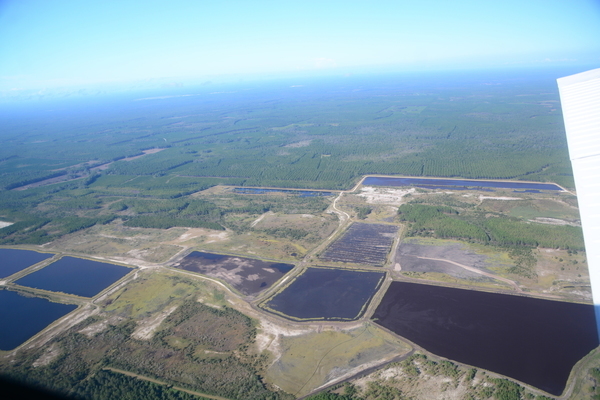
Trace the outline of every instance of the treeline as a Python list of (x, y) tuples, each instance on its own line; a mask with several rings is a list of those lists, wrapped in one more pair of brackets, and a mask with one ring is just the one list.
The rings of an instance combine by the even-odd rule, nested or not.
[(38, 218), (30, 219), (19, 221), (9, 226), (0, 229), (0, 244), (42, 244), (49, 241), (47, 232), (40, 229), (50, 222), (50, 219)]
[(295, 240), (301, 240), (307, 237), (311, 233), (304, 230), (292, 228), (284, 227), (277, 228), (270, 228), (259, 230), (266, 233), (271, 236), (279, 238), (285, 238)]
[(66, 217), (58, 219), (53, 220), (49, 227), (51, 230), (54, 226), (60, 230), (59, 235), (71, 233), (88, 228), (97, 224), (101, 224), (103, 225), (109, 223), (115, 219), (115, 216), (103, 216), (94, 218), (76, 217)]
[(114, 220), (115, 216), (104, 216), (93, 218), (79, 217), (71, 216), (51, 219), (39, 218), (33, 218), (20, 221), (9, 226), (0, 229), (0, 244), (34, 244), (38, 245), (46, 243), (64, 235), (76, 232), (93, 226), (97, 224), (106, 224)]
[(110, 205), (109, 207), (116, 212), (121, 212), (120, 216), (125, 220), (124, 226), (163, 229), (168, 229), (174, 226), (196, 228), (203, 228), (219, 230), (225, 230), (219, 222), (223, 213), (215, 204), (202, 200), (181, 199), (167, 200), (160, 200), (124, 199)]
[(99, 194), (107, 195), (146, 198), (154, 198), (171, 199), (183, 197), (192, 193), (204, 190), (219, 184), (230, 185), (244, 185), (244, 179), (236, 178), (221, 178), (178, 176), (166, 175), (168, 176), (142, 175), (138, 176), (134, 175), (109, 175), (101, 174), (89, 187)]
[(362, 219), (366, 219), (369, 214), (371, 214), (372, 210), (372, 208), (367, 206), (359, 206), (355, 207), (355, 209), (357, 212), (357, 218)]
[(55, 206), (66, 211), (81, 210), (85, 210), (100, 209), (102, 206), (102, 201), (94, 196), (93, 195), (89, 196), (85, 195), (81, 196), (66, 198), (58, 198), (51, 201)]
[(34, 172), (36, 171), (30, 171), (26, 174), (36, 176), (34, 177), (26, 178), (21, 180), (14, 181), (5, 185), (4, 188), (6, 190), (12, 190), (12, 189), (38, 182), (48, 179), (54, 178), (68, 174), (66, 171), (60, 171), (48, 174), (48, 171)]
[(100, 370), (87, 380), (81, 381), (78, 385), (73, 388), (73, 394), (79, 398), (91, 400), (141, 400), (210, 400), (207, 398), (189, 394), (185, 392), (173, 389), (168, 386), (158, 384), (117, 373), (107, 370)]
[(456, 238), (466, 240), (482, 242), (489, 242), (489, 238), (485, 230), (479, 226), (460, 218), (457, 211), (451, 207), (441, 206), (435, 206), (419, 204), (404, 204), (399, 207), (398, 212), (401, 221), (405, 221), (412, 222), (411, 227), (408, 233), (409, 236), (432, 236), (442, 238)]
[(452, 238), (491, 244), (507, 247), (522, 246), (584, 250), (583, 234), (581, 228), (570, 226), (560, 226), (529, 223), (514, 218), (504, 217), (464, 216), (451, 207), (408, 203), (401, 205), (398, 210), (400, 220), (411, 222), (408, 236), (431, 236), (441, 238)]
[(550, 225), (530, 223), (524, 222), (513, 218), (499, 217), (492, 217), (485, 220), (485, 226), (491, 234), (493, 240), (504, 245), (520, 245), (549, 248), (557, 248), (575, 250), (584, 250), (583, 232), (580, 227), (564, 225)]

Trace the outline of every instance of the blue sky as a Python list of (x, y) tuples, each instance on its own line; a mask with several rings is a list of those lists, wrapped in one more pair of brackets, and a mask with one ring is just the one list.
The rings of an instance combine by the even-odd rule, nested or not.
[(574, 62), (600, 64), (600, 0), (506, 0), (500, 1), (376, 0), (368, 1), (286, 0), (208, 1), (96, 0), (0, 0), (0, 93), (61, 87), (82, 87), (158, 79), (181, 82), (222, 77), (280, 73), (345, 73), (349, 71), (381, 68), (399, 70), (494, 67)]

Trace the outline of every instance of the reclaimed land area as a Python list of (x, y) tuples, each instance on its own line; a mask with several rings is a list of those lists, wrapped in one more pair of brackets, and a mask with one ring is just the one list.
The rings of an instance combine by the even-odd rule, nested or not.
[[(122, 227), (113, 223), (88, 229), (89, 233), (121, 247), (123, 256), (105, 254), (106, 259), (128, 261), (142, 269), (132, 282), (107, 295), (100, 296), (90, 301), (97, 310), (88, 318), (45, 339), (44, 346), (32, 346), (20, 351), (22, 361), (10, 369), (11, 376), (20, 377), (31, 373), (31, 379), (44, 380), (44, 372), (77, 356), (76, 371), (94, 377), (103, 368), (126, 372), (206, 395), (233, 399), (246, 397), (202, 383), (208, 377), (199, 365), (221, 364), (224, 374), (234, 374), (253, 396), (262, 396), (251, 388), (256, 377), (262, 376), (266, 392), (279, 396), (301, 397), (324, 389), (339, 393), (354, 391), (365, 399), (375, 398), (386, 391), (425, 398), (424, 393), (437, 393), (455, 386), (455, 395), (498, 393), (511, 381), (494, 373), (446, 361), (368, 321), (390, 282), (385, 283), (362, 318), (355, 322), (293, 322), (264, 313), (253, 304), (267, 300), (292, 281), (301, 268), (321, 262), (314, 255), (340, 237), (350, 222), (355, 221), (362, 225), (393, 227), (401, 236), (393, 238), (384, 267), (366, 268), (371, 271), (385, 271), (396, 280), (434, 282), (444, 285), (506, 293), (521, 291), (528, 295), (589, 302), (589, 290), (586, 286), (585, 253), (580, 250), (534, 248), (524, 255), (516, 254), (512, 248), (457, 238), (438, 238), (430, 231), (423, 235), (408, 221), (402, 222), (397, 210), (403, 203), (436, 206), (441, 203), (477, 210), (509, 218), (514, 209), (506, 206), (509, 201), (522, 208), (528, 204), (537, 216), (551, 215), (554, 219), (574, 217), (568, 199), (547, 200), (548, 194), (518, 194), (518, 200), (480, 198), (476, 192), (453, 194), (436, 191), (358, 186), (356, 190), (338, 194), (323, 214), (301, 215), (267, 212), (248, 219), (248, 231), (242, 235), (199, 228), (172, 228), (168, 230)], [(167, 267), (194, 248), (208, 248), (215, 243), (222, 245), (230, 241), (227, 235), (256, 236), (251, 229), (262, 223), (291, 218), (311, 222), (320, 217), (324, 241), (315, 244), (298, 266), (252, 303), (238, 295), (229, 282)], [(159, 256), (160, 264), (144, 258), (148, 250), (165, 243), (172, 243), (180, 250), (173, 256)], [(81, 234), (71, 234), (51, 246), (89, 246)], [(406, 359), (415, 349), (436, 362), (425, 363), (419, 358)], [(332, 231), (327, 223), (328, 211), (338, 218), (337, 229)], [(55, 389), (66, 390), (67, 380), (51, 384)], [(536, 393), (536, 389), (516, 383), (523, 392)], [(233, 196), (225, 189), (215, 188), (219, 196)], [(217, 333), (235, 326), (229, 338)], [(102, 379), (133, 379), (130, 375), (107, 377)], [(69, 344), (78, 337), (87, 338), (79, 345)], [(72, 392), (93, 390), (88, 387), (76, 386)], [(124, 348), (126, 352), (111, 354), (110, 348)], [(211, 326), (207, 332), (195, 332), (199, 326)], [(183, 378), (189, 374), (205, 377), (198, 380)], [(396, 362), (383, 370), (377, 368), (391, 361)], [(442, 373), (451, 374), (447, 379), (435, 379)], [(153, 360), (142, 363), (136, 354)], [(526, 277), (519, 268), (535, 274)], [(343, 270), (353, 271), (357, 267), (345, 266)], [(451, 218), (462, 214), (442, 213)], [(194, 341), (197, 336), (204, 336), (203, 342)], [(581, 373), (595, 373), (591, 367)], [(178, 373), (164, 373), (171, 368)]]

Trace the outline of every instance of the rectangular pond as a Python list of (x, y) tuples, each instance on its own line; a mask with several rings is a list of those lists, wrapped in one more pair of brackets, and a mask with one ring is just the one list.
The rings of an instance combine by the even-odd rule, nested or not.
[(404, 282), (393, 282), (372, 317), (377, 323), (433, 353), (443, 357), (508, 376), (557, 396), (561, 395), (573, 366), (599, 344), (593, 306), (532, 298)]
[(45, 328), (54, 321), (77, 308), (77, 306), (50, 302), (46, 299), (23, 296), (14, 291), (0, 290), (0, 328), (0, 350), (8, 351), (14, 349)]
[(259, 194), (278, 193), (291, 194), (296, 195), (300, 197), (310, 197), (329, 196), (334, 193), (327, 191), (297, 190), (285, 189), (263, 188), (243, 188), (237, 187), (233, 189), (233, 193), (244, 194)]
[(255, 259), (194, 251), (172, 266), (176, 268), (199, 273), (208, 276), (221, 279), (226, 282), (245, 295), (254, 295), (268, 288), (282, 277), (295, 266), (292, 264), (271, 262)]
[(54, 256), (54, 254), (44, 253), (40, 253), (35, 251), (15, 249), (0, 249), (0, 278), (5, 278), (30, 266), (50, 258)]
[(309, 268), (288, 286), (282, 291), (266, 302), (262, 307), (268, 311), (273, 312), (289, 319), (300, 321), (316, 320), (345, 321), (358, 319), (364, 312), (385, 278), (385, 273), (381, 272), (322, 268)]
[(29, 287), (46, 290), (66, 293), (84, 297), (92, 297), (123, 277), (134, 269), (119, 265), (72, 257), (62, 257), (61, 259), (41, 269), (23, 277), (15, 281), (16, 284)]
[(319, 258), (326, 261), (365, 264), (375, 266), (383, 266), (387, 260), (387, 256), (390, 250), (399, 227), (394, 225), (378, 224), (353, 223), (341, 237), (331, 244)]
[(463, 190), (486, 188), (496, 189), (542, 190), (563, 191), (557, 184), (508, 181), (469, 180), (465, 179), (422, 178), (394, 177), (366, 177), (362, 184), (372, 186), (412, 186), (430, 189), (440, 189)]

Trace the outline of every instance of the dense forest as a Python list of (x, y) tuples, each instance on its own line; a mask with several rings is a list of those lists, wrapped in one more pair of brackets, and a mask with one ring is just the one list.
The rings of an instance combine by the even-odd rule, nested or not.
[[(178, 92), (149, 98), (132, 95), (75, 102), (42, 103), (0, 112), (2, 146), (0, 150), (0, 219), (20, 224), (0, 231), (0, 243), (43, 243), (94, 224), (107, 223), (115, 214), (129, 226), (165, 228), (174, 225), (223, 229), (222, 213), (231, 212), (210, 204), (187, 200), (191, 194), (217, 185), (330, 189), (349, 189), (363, 174), (396, 174), (414, 176), (518, 179), (552, 181), (570, 188), (573, 184), (555, 80), (562, 72), (548, 71), (514, 71), (510, 73), (461, 73), (364, 76), (309, 80), (301, 87), (282, 81), (263, 83), (243, 83), (235, 92), (219, 93), (213, 88), (194, 88), (194, 96)], [(186, 199), (162, 208), (159, 200)]]

